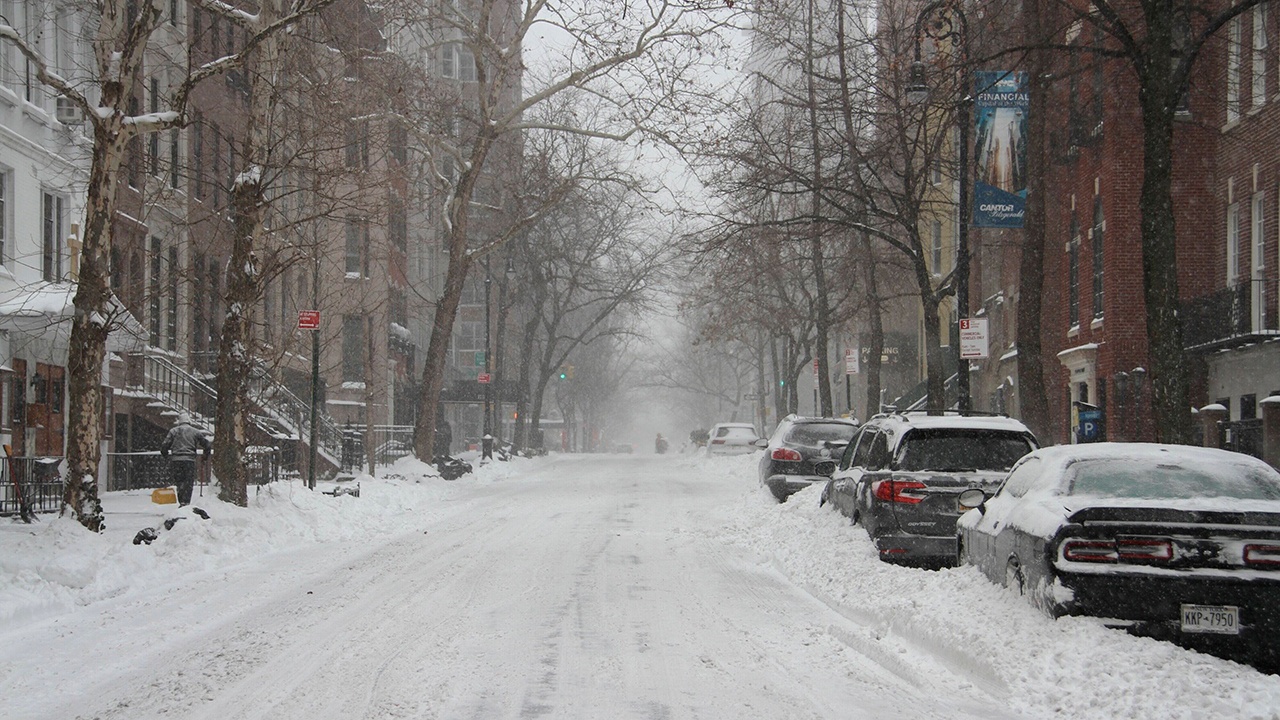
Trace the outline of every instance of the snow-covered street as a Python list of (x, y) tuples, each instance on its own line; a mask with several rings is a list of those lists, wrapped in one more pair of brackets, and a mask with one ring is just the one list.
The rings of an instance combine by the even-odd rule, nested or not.
[(184, 519), (150, 546), (130, 544), (134, 531), (166, 515), (141, 494), (107, 496), (109, 532), (87, 537), (73, 523), (46, 517), (35, 527), (6, 522), (0, 536), (0, 715), (6, 718), (873, 718), (1158, 718), (1280, 718), (1280, 680), (1236, 664), (1119, 633), (1082, 619), (1050, 620), (968, 568), (929, 572), (882, 565), (862, 531), (818, 504), (814, 488), (779, 506), (755, 481), (755, 457), (562, 456), (493, 464), (453, 484), (419, 476), (412, 462), (396, 467), (399, 478), (362, 479), (360, 497), (329, 497), (280, 483), (254, 497), (248, 510), (202, 501), (212, 520)]

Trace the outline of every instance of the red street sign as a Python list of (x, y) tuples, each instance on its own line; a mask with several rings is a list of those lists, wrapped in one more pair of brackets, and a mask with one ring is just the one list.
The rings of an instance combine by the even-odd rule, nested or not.
[(477, 377), (478, 382), (482, 384), (489, 384), (491, 381), (491, 377), (492, 377), (490, 373), (479, 373)]
[(298, 317), (298, 329), (303, 330), (318, 330), (320, 323), (320, 311), (314, 310), (307, 310), (305, 311), (300, 311)]

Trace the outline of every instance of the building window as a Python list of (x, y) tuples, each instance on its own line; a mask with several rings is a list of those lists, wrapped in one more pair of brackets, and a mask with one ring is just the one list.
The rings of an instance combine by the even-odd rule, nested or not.
[(179, 162), (180, 158), (179, 135), (179, 129), (171, 129), (169, 135), (169, 184), (171, 188), (176, 189), (179, 187)]
[(364, 341), (365, 319), (363, 315), (343, 315), (342, 367), (342, 382), (365, 382)]
[[(143, 163), (141, 138), (136, 134), (128, 140), (127, 163), (127, 180), (130, 188), (140, 188)], [(137, 97), (131, 97), (127, 104), (127, 111), (129, 116), (134, 117), (138, 116), (141, 110)]]
[(1242, 39), (1241, 20), (1238, 16), (1230, 20), (1228, 34), (1227, 56), (1226, 123), (1233, 123), (1239, 119), (1240, 105), (1241, 65)]
[(205, 196), (204, 157), (204, 131), (203, 120), (200, 114), (196, 113), (194, 117), (194, 150), (192, 154), (194, 165), (195, 195), (197, 199), (203, 200)]
[(162, 257), (163, 252), (161, 238), (153, 236), (150, 240), (150, 280), (148, 284), (149, 328), (149, 344), (155, 347), (161, 347), (161, 314), (162, 310), (161, 297), (161, 283)]
[(1265, 328), (1265, 237), (1264, 194), (1259, 192), (1253, 195), (1251, 206), (1251, 272), (1252, 328), (1255, 332)]
[(1226, 248), (1226, 286), (1231, 287), (1238, 285), (1240, 269), (1239, 261), (1240, 249), (1239, 244), (1240, 240), (1239, 233), (1239, 203), (1232, 203), (1227, 209)]
[(369, 224), (365, 218), (347, 218), (345, 232), (346, 237), (345, 270), (348, 276), (369, 276)]
[(65, 222), (66, 200), (63, 196), (49, 192), (42, 192), (42, 278), (48, 282), (60, 282), (63, 278), (63, 245)]
[(941, 275), (943, 270), (942, 265), (942, 223), (938, 220), (933, 220), (931, 226), (931, 251), (932, 271), (934, 275)]
[(476, 72), (474, 54), (460, 43), (451, 43), (442, 47), (442, 77), (468, 82), (476, 81)]
[(369, 165), (370, 151), (369, 126), (367, 121), (361, 120), (349, 120), (346, 125), (345, 154), (346, 166), (350, 168), (368, 169)]
[(391, 123), (389, 131), (389, 143), (391, 156), (402, 166), (407, 165), (408, 159), (408, 135), (405, 125), (401, 122), (397, 120)]
[(9, 234), (8, 230), (9, 206), (10, 208), (9, 196), (11, 185), (10, 177), (7, 171), (0, 170), (0, 265), (6, 265), (6, 256)]
[(1070, 237), (1068, 243), (1069, 281), (1069, 326), (1074, 327), (1079, 325), (1079, 247), (1080, 242), (1079, 235), (1079, 228), (1077, 220), (1073, 216), (1070, 226)]
[(1251, 68), (1252, 78), (1251, 97), (1252, 105), (1256, 107), (1264, 104), (1266, 100), (1266, 57), (1268, 45), (1268, 16), (1266, 4), (1260, 4), (1253, 7), (1252, 22), (1252, 59)]
[[(151, 131), (148, 138), (148, 149), (149, 173), (157, 178), (160, 174), (160, 133), (156, 131)], [(149, 101), (150, 112), (154, 114), (159, 112), (159, 80), (153, 77), (150, 81), (149, 92), (150, 96)]]
[(168, 280), (167, 297), (166, 348), (172, 351), (177, 349), (178, 319), (178, 297), (180, 269), (179, 262), (179, 253), (176, 245), (171, 245), (168, 249), (167, 282)]
[(1103, 312), (1104, 286), (1103, 282), (1104, 266), (1104, 235), (1105, 223), (1101, 198), (1095, 197), (1091, 244), (1093, 264), (1093, 312), (1095, 318), (1102, 318)]
[(393, 247), (403, 253), (407, 252), (407, 221), (404, 203), (397, 197), (393, 195), (389, 200), (388, 223), (388, 234)]

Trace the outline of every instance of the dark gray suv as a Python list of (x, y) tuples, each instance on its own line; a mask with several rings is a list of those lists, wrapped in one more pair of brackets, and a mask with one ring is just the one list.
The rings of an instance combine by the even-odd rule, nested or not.
[(958, 501), (961, 493), (974, 487), (992, 494), (1016, 461), (1038, 447), (1034, 436), (1021, 422), (1007, 417), (948, 414), (940, 416), (911, 413), (878, 415), (867, 421), (847, 448), (834, 475), (823, 490), (822, 502), (830, 502), (843, 514), (866, 529), (884, 561), (934, 567), (956, 563), (956, 520), (967, 509)]
[(781, 420), (768, 442), (759, 464), (760, 483), (766, 485), (779, 501), (785, 501), (790, 495), (816, 482), (826, 482), (831, 476), (839, 459), (858, 427), (855, 421), (838, 418), (811, 418), (792, 415)]

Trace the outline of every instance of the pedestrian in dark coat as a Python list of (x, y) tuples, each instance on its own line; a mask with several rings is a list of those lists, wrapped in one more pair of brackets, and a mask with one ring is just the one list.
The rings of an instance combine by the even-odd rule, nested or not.
[(201, 449), (207, 459), (211, 452), (211, 444), (205, 432), (191, 424), (190, 416), (186, 413), (180, 413), (177, 424), (169, 431), (161, 445), (160, 454), (169, 460), (172, 480), (177, 489), (179, 506), (186, 506), (191, 502), (195, 473), (196, 453)]

